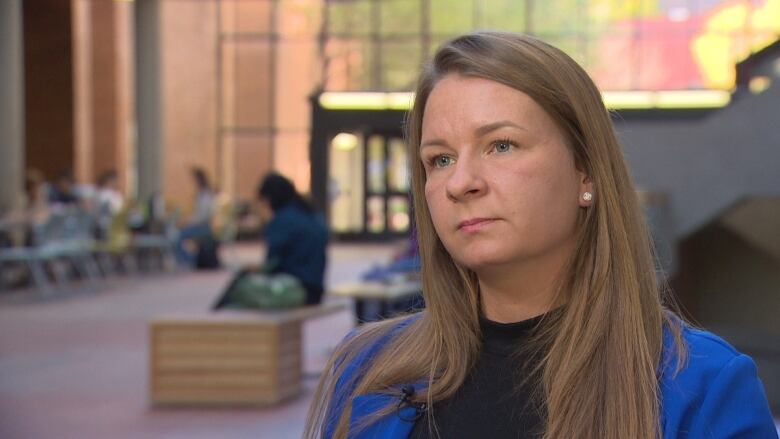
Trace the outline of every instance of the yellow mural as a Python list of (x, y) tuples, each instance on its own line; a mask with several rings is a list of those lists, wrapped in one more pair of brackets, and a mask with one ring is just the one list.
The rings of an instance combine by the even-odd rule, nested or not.
[(735, 80), (734, 64), (774, 42), (780, 32), (780, 0), (767, 0), (762, 6), (754, 7), (742, 1), (727, 2), (716, 10), (706, 21), (700, 34), (693, 39), (691, 48), (693, 56), (700, 68), (705, 88), (724, 89), (734, 88)]

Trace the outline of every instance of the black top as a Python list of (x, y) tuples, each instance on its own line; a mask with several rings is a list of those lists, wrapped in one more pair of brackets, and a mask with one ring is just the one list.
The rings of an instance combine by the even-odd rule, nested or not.
[[(433, 404), (433, 414), (439, 437), (444, 439), (459, 438), (523, 439), (541, 437), (543, 426), (543, 409), (540, 403), (540, 379), (538, 375), (527, 377), (539, 360), (539, 355), (521, 349), (537, 327), (543, 316), (539, 316), (522, 322), (503, 324), (480, 318), (480, 324), (483, 336), (483, 345), (475, 366), (461, 387), (453, 397)], [(423, 414), (415, 424), (410, 439), (432, 438), (427, 414)]]

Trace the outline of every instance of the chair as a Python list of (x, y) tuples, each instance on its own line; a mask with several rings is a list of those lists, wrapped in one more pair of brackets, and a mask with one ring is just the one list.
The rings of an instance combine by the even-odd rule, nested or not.
[(158, 256), (160, 260), (160, 266), (164, 269), (168, 260), (168, 266), (175, 266), (175, 257), (173, 251), (173, 247), (176, 234), (176, 224), (177, 216), (175, 213), (166, 217), (156, 229), (162, 230), (159, 232), (137, 233), (132, 236), (130, 247), (139, 261), (138, 266), (142, 268), (150, 266), (145, 263), (147, 258), (151, 256)]
[(128, 225), (129, 207), (125, 206), (111, 218), (111, 221), (105, 236), (102, 240), (96, 241), (93, 247), (93, 251), (98, 257), (98, 263), (102, 271), (106, 274), (113, 274), (116, 270), (117, 262), (121, 262), (122, 268), (125, 272), (135, 272), (137, 267), (130, 251), (132, 239), (132, 235)]
[(0, 249), (0, 269), (4, 264), (19, 263), (26, 264), (30, 272), (36, 287), (46, 294), (52, 291), (47, 271), (52, 271), (57, 289), (61, 288), (68, 275), (67, 267), (63, 267), (59, 262), (69, 263), (79, 274), (81, 278), (85, 279), (91, 283), (99, 276), (99, 271), (91, 252), (93, 244), (92, 231), (92, 220), (88, 213), (80, 210), (70, 210), (51, 214), (43, 224), (29, 226), (33, 229), (33, 245)]

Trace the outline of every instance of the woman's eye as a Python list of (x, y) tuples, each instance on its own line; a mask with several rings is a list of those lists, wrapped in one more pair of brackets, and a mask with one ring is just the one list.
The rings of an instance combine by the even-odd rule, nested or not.
[(507, 152), (511, 150), (513, 145), (511, 142), (507, 141), (498, 141), (494, 143), (494, 147), (495, 151), (500, 153)]
[(452, 157), (444, 155), (440, 155), (433, 158), (432, 163), (435, 168), (440, 168), (448, 166), (452, 163)]

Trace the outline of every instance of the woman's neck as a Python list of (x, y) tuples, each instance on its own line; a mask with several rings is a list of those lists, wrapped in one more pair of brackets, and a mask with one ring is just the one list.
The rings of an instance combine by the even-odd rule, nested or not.
[(486, 318), (493, 321), (503, 323), (519, 322), (543, 314), (556, 306), (558, 281), (562, 273), (564, 264), (559, 261), (546, 261), (547, 263), (526, 264), (502, 267), (493, 267), (489, 270), (480, 270), (477, 274), (479, 281), (481, 310)]
[(480, 301), (483, 314), (489, 320), (501, 323), (510, 323), (517, 322), (529, 319), (545, 313), (552, 307), (552, 294), (546, 291), (542, 292), (538, 291), (533, 293), (517, 293), (510, 295), (494, 290), (480, 282)]

